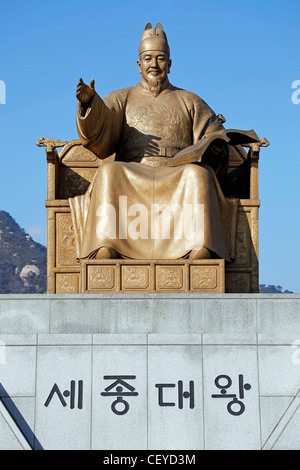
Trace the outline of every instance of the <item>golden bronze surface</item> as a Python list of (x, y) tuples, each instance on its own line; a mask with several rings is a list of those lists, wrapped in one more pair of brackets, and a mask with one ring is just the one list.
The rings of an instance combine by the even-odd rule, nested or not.
[[(191, 292), (200, 293), (225, 293), (225, 260), (217, 259), (215, 260), (150, 260), (146, 261), (130, 260), (84, 260), (81, 265), (81, 293), (153, 293), (157, 292), (166, 293), (176, 293), (180, 292), (185, 293)], [(73, 282), (74, 277), (70, 276), (68, 281), (69, 289), (73, 289)]]
[[(148, 23), (141, 39), (137, 64), (141, 77), (140, 84), (115, 91), (102, 99), (96, 91), (94, 79), (87, 85), (80, 78), (76, 92), (78, 103), (76, 121), (80, 140), (67, 143), (53, 139), (40, 139), (37, 144), (46, 146), (48, 166), (48, 292), (103, 292), (101, 283), (123, 292), (144, 290), (148, 292), (187, 291), (197, 285), (198, 292), (256, 292), (258, 287), (258, 159), (260, 147), (269, 145), (265, 139), (259, 140), (255, 132), (223, 129), (225, 118), (220, 113), (218, 117), (198, 95), (171, 85), (168, 79), (171, 67), (170, 50), (165, 33), (160, 23), (154, 28)], [(210, 257), (212, 263), (225, 260), (223, 267), (226, 277), (221, 286), (218, 282), (220, 271), (216, 267), (187, 268), (191, 262), (204, 262)], [(203, 207), (202, 222), (196, 231), (188, 212), (188, 207)], [(153, 207), (158, 207), (157, 220), (158, 233), (152, 225)], [(167, 213), (170, 220), (165, 234), (162, 230)], [(58, 155), (55, 148), (63, 145)], [(243, 147), (249, 147), (248, 156)]]

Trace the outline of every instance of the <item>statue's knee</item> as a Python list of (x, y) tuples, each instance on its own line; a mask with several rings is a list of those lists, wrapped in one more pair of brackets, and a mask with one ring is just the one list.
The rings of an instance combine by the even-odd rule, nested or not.
[(210, 170), (206, 166), (191, 164), (187, 164), (185, 167), (185, 176), (190, 179), (193, 179), (198, 181), (201, 180), (203, 184), (208, 184), (208, 185), (212, 183), (212, 176)]
[(101, 173), (105, 175), (109, 175), (113, 172), (118, 171), (118, 162), (115, 162), (111, 161), (109, 162), (105, 162), (101, 167)]

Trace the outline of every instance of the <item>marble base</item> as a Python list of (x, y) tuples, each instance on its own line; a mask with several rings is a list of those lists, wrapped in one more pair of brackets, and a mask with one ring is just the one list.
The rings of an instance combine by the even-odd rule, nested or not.
[(119, 450), (255, 450), (264, 449), (299, 450), (300, 414), (300, 296), (293, 294), (279, 295), (181, 294), (84, 295), (0, 296), (0, 427), (0, 449), (42, 448), (46, 450), (62, 449)]

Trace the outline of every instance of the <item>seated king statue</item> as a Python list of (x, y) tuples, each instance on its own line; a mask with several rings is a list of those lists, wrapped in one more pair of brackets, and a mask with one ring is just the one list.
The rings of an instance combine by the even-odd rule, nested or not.
[(165, 32), (159, 22), (154, 29), (148, 22), (142, 35), (139, 47), (137, 63), (141, 78), (137, 85), (117, 90), (102, 98), (96, 93), (94, 79), (87, 85), (80, 78), (76, 93), (78, 103), (76, 123), (82, 145), (102, 160), (94, 178), (85, 194), (70, 199), (70, 204), (78, 259), (90, 258), (99, 259), (115, 258), (132, 259), (198, 259), (221, 258), (229, 262), (235, 257), (231, 251), (232, 237), (236, 237), (237, 199), (224, 196), (219, 180), (228, 168), (228, 147), (237, 135), (238, 143), (258, 141), (254, 131), (225, 131), (220, 119), (200, 97), (193, 93), (171, 85), (168, 79), (171, 67), (170, 50)]

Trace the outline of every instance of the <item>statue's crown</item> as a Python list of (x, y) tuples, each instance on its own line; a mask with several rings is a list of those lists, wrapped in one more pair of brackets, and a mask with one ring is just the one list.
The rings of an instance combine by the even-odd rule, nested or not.
[(152, 27), (151, 23), (147, 23), (144, 31), (142, 34), (139, 49), (139, 55), (144, 52), (150, 50), (160, 50), (170, 55), (170, 51), (166, 35), (161, 24), (157, 23), (155, 28)]

